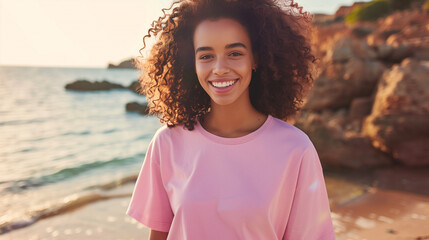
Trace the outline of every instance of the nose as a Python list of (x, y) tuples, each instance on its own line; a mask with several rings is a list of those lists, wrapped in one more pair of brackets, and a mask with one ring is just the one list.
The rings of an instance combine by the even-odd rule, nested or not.
[(221, 57), (218, 57), (213, 67), (213, 73), (217, 75), (222, 75), (228, 73), (230, 71), (227, 63), (225, 59)]

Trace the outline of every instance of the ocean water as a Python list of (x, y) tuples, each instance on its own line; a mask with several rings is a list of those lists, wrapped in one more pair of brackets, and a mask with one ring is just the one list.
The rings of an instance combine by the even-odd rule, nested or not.
[(42, 218), (57, 214), (79, 205), (103, 199), (120, 196), (129, 192), (119, 194), (112, 191), (115, 187), (134, 181), (139, 171), (148, 145), (154, 133), (161, 125), (156, 117), (140, 115), (136, 113), (126, 113), (125, 104), (132, 101), (145, 102), (145, 97), (124, 89), (82, 92), (66, 90), (65, 85), (78, 79), (86, 79), (90, 81), (105, 80), (127, 86), (138, 78), (138, 71), (130, 69), (59, 68), (21, 67), (12, 67), (0, 66), (0, 234), (29, 225)]

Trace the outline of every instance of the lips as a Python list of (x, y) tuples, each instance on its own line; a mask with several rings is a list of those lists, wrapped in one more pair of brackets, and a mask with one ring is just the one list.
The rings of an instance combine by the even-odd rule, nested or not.
[(210, 85), (215, 92), (220, 93), (225, 93), (231, 90), (235, 85), (238, 81), (240, 79), (228, 78), (229, 79), (224, 78), (224, 79), (209, 80)]
[(221, 88), (226, 88), (234, 85), (238, 80), (238, 77), (237, 79), (229, 78), (221, 78), (223, 79), (209, 80), (209, 82), (213, 87), (223, 89)]

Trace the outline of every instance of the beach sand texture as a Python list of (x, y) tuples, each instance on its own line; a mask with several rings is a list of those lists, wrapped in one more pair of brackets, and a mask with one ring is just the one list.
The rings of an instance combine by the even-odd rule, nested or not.
[[(327, 173), (326, 182), (330, 199), (333, 220), (338, 240), (370, 240), (374, 239), (381, 240), (417, 240), (429, 239), (429, 199), (428, 195), (412, 193), (403, 190), (389, 190), (385, 184), (382, 189), (374, 185), (384, 181), (389, 182), (388, 179), (374, 179), (362, 173), (360, 178), (356, 174), (349, 178), (335, 174)], [(0, 236), (0, 239), (10, 240), (23, 239), (115, 239), (148, 239), (149, 229), (124, 214), (131, 196), (125, 196), (101, 201), (86, 205), (66, 213), (41, 220), (30, 226), (13, 231)], [(110, 191), (117, 193), (130, 191), (133, 187), (132, 182)], [(393, 174), (402, 178), (403, 182), (414, 183), (400, 174)], [(427, 182), (427, 178), (419, 179), (414, 177), (414, 181)], [(428, 191), (424, 188), (422, 192)]]

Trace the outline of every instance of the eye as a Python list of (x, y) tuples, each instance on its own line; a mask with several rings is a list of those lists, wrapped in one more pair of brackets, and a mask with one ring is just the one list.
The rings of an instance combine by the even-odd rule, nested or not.
[(235, 57), (242, 56), (243, 54), (239, 52), (233, 52), (229, 54), (230, 56)]
[(209, 55), (203, 55), (198, 58), (202, 60), (207, 60), (211, 58), (213, 56)]

